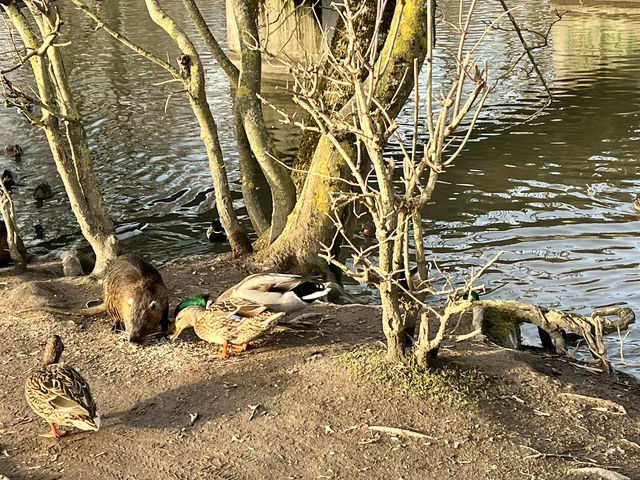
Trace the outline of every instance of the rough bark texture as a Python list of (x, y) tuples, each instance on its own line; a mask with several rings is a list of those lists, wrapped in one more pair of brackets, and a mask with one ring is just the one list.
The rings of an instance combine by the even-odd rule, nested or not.
[[(8, 251), (8, 256), (14, 263), (16, 272), (23, 272), (26, 268), (28, 255), (25, 247), (19, 235), (17, 226), (15, 220), (15, 213), (11, 196), (0, 178), (0, 209), (3, 222), (0, 226), (0, 248), (6, 247)], [(0, 267), (9, 262), (5, 252), (0, 252)]]
[(270, 222), (265, 213), (261, 200), (266, 193), (268, 186), (264, 175), (250, 146), (243, 123), (241, 111), (237, 107), (235, 96), (238, 87), (239, 71), (224, 52), (209, 29), (194, 0), (182, 0), (192, 20), (209, 50), (229, 78), (233, 103), (234, 126), (238, 151), (242, 183), (242, 189), (243, 199), (250, 219), (257, 234), (259, 235), (268, 228)]
[[(577, 314), (546, 308), (511, 300), (481, 300), (473, 303), (481, 306), (485, 309), (505, 309), (514, 313), (516, 321), (533, 323), (549, 335), (558, 353), (566, 353), (565, 342), (561, 330), (575, 333), (583, 337), (588, 347), (594, 356), (599, 359), (605, 371), (610, 371), (606, 348), (602, 336), (627, 329), (629, 325), (635, 322), (635, 314), (630, 308), (603, 308), (594, 310), (589, 316)], [(611, 316), (616, 316), (617, 320), (613, 321), (607, 318)]]
[(208, 155), (210, 168), (215, 189), (216, 204), (221, 222), (226, 231), (232, 250), (237, 255), (251, 252), (252, 248), (245, 231), (241, 227), (234, 211), (216, 126), (207, 101), (204, 85), (204, 72), (200, 58), (193, 44), (183, 31), (161, 8), (156, 0), (146, 0), (147, 9), (153, 21), (166, 31), (169, 36), (176, 42), (183, 54), (178, 60), (180, 67), (179, 75), (185, 86), (189, 102), (199, 124), (202, 138)]
[[(290, 216), (284, 231), (278, 240), (260, 254), (265, 261), (273, 262), (296, 269), (326, 271), (327, 265), (317, 256), (323, 242), (328, 244), (334, 230), (333, 224), (329, 217), (331, 213), (330, 194), (345, 188), (345, 183), (341, 180), (348, 170), (343, 159), (335, 150), (327, 138), (323, 137), (316, 148), (313, 161), (303, 189), (295, 209)], [(379, 102), (386, 106), (390, 116), (395, 117), (406, 101), (413, 85), (412, 69), (415, 57), (421, 65), (424, 60), (426, 52), (426, 0), (412, 0), (396, 6), (391, 28), (399, 21), (398, 36), (392, 41), (388, 37), (380, 57), (384, 61), (390, 59), (375, 95)], [(352, 105), (350, 101), (342, 110), (346, 113), (351, 111)]]
[(236, 105), (242, 117), (245, 130), (252, 149), (263, 171), (271, 189), (272, 203), (272, 213), (270, 234), (270, 241), (273, 242), (281, 233), (287, 221), (287, 217), (293, 209), (296, 202), (296, 196), (295, 187), (285, 166), (279, 162), (279, 154), (276, 150), (263, 118), (261, 105), (257, 95), (260, 89), (261, 69), (261, 56), (258, 50), (254, 49), (259, 38), (255, 15), (255, 10), (250, 0), (233, 0), (231, 2), (239, 32), (241, 49), (241, 66), (236, 97)]
[[(75, 106), (67, 81), (62, 58), (56, 47), (50, 46), (44, 55), (34, 55), (30, 59), (40, 99), (48, 108), (43, 108), (42, 117), (38, 123), (45, 131), (56, 166), (65, 187), (72, 208), (83, 234), (90, 244), (96, 255), (96, 263), (93, 274), (101, 274), (109, 260), (117, 256), (117, 240), (114, 233), (113, 224), (106, 209), (92, 166), (90, 153), (81, 118)], [(20, 11), (12, 4), (3, 7), (19, 33), (26, 47), (37, 50), (42, 43)], [(43, 38), (54, 33), (57, 19), (57, 15), (53, 9), (44, 8), (38, 9), (33, 1), (26, 1)]]
[[(369, 8), (364, 8), (361, 14), (354, 19), (354, 26), (357, 37), (356, 44), (360, 52), (364, 54), (373, 35), (376, 21), (376, 7), (367, 0), (349, 0), (349, 5), (352, 11), (359, 11), (363, 6), (369, 4)], [(314, 153), (320, 139), (320, 133), (306, 129), (302, 135), (300, 145), (293, 163), (295, 170), (292, 175), (297, 188), (301, 191), (306, 177), (306, 172), (309, 168), (313, 159)], [(334, 67), (326, 60), (323, 68), (326, 72), (326, 76), (321, 79), (318, 87), (322, 94), (322, 101), (338, 112), (354, 94), (352, 86), (336, 84), (328, 85), (327, 77), (332, 77), (335, 72)], [(330, 45), (331, 53), (338, 59), (345, 59), (350, 43), (346, 34), (344, 23), (341, 18), (338, 18)], [(386, 6), (378, 40), (381, 46), (385, 42), (394, 11), (395, 1), (389, 1)], [(309, 117), (307, 121), (313, 124), (313, 118)]]

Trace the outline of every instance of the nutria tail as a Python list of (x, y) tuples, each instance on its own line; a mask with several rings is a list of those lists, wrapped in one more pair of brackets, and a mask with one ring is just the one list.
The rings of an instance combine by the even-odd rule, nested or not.
[(96, 306), (87, 308), (75, 309), (66, 309), (58, 307), (43, 306), (41, 307), (35, 307), (23, 310), (16, 312), (19, 314), (30, 312), (38, 311), (61, 314), (65, 315), (78, 316), (91, 316), (106, 312), (106, 307), (104, 303), (103, 303)]

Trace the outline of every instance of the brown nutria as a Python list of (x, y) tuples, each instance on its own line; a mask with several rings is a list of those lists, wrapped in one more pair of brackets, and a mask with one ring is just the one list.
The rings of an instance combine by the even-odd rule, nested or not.
[(160, 274), (154, 267), (135, 254), (126, 254), (118, 257), (109, 263), (106, 268), (102, 287), (103, 301), (107, 311), (114, 323), (113, 330), (125, 330), (128, 335), (129, 341), (139, 343), (148, 335), (166, 331), (168, 327), (168, 292)]
[(42, 311), (66, 315), (81, 316), (90, 316), (99, 314), (106, 311), (114, 322), (113, 330), (123, 330), (127, 332), (130, 342), (141, 343), (150, 335), (166, 332), (168, 325), (168, 292), (160, 274), (154, 267), (135, 254), (125, 254), (114, 259), (107, 265), (102, 286), (102, 303), (96, 306), (80, 309), (69, 309), (47, 306), (31, 308), (17, 312), (22, 313), (36, 311)]

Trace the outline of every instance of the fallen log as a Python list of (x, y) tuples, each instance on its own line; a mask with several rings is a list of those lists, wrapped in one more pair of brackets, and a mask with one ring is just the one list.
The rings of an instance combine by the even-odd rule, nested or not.
[[(630, 308), (622, 307), (612, 307), (596, 309), (589, 315), (582, 315), (511, 300), (478, 300), (473, 303), (474, 307), (481, 306), (483, 310), (481, 317), (485, 318), (490, 309), (502, 309), (512, 312), (517, 323), (530, 323), (535, 325), (542, 331), (549, 335), (557, 353), (567, 354), (563, 331), (571, 332), (583, 337), (588, 348), (595, 358), (599, 360), (605, 372), (611, 372), (611, 367), (607, 358), (606, 348), (602, 336), (627, 329), (629, 325), (635, 322), (635, 314)], [(617, 316), (615, 321), (607, 317)]]

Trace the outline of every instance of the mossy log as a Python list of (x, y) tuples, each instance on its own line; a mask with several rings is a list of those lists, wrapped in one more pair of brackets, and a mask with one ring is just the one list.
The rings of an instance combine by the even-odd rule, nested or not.
[[(611, 368), (606, 355), (606, 348), (603, 342), (603, 336), (627, 329), (629, 325), (635, 322), (635, 314), (630, 308), (622, 307), (613, 307), (596, 309), (589, 315), (582, 315), (538, 306), (512, 300), (483, 300), (474, 302), (474, 307), (480, 306), (484, 309), (483, 318), (505, 318), (510, 319), (510, 324), (515, 327), (521, 323), (525, 322), (534, 324), (542, 331), (549, 335), (555, 347), (557, 353), (566, 354), (567, 351), (562, 331), (574, 333), (584, 338), (587, 346), (595, 358), (600, 361), (605, 371), (610, 372)], [(498, 322), (501, 326), (498, 330), (503, 333), (507, 331), (504, 322)], [(495, 312), (512, 312), (508, 315), (495, 315)], [(615, 321), (607, 317), (618, 317)]]

